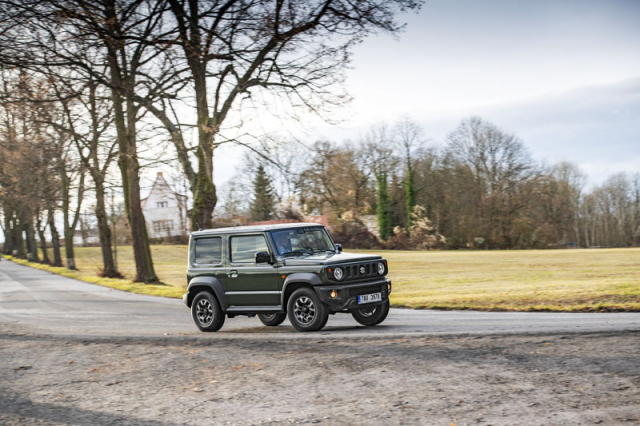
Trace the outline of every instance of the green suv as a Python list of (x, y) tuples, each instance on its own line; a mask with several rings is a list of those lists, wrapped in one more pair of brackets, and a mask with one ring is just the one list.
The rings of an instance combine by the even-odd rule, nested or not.
[(223, 325), (226, 317), (232, 318), (237, 315), (257, 316), (265, 326), (278, 326), (288, 316), (291, 323), (298, 331), (317, 331), (324, 327), (331, 313), (350, 313), (359, 324), (371, 326), (381, 323), (388, 316), (391, 281), (386, 277), (388, 270), (387, 261), (380, 256), (359, 254), (343, 253), (340, 245), (334, 243), (323, 226), (311, 223), (286, 224), (224, 228), (194, 232), (190, 239), (187, 277), (188, 288), (182, 299), (191, 310), (193, 320), (200, 331), (218, 331)]

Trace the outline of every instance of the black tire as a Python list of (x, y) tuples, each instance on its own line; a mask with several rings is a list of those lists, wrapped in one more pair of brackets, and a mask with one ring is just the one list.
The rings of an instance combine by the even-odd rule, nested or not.
[(329, 316), (329, 312), (327, 308), (321, 301), (317, 294), (311, 288), (301, 288), (293, 292), (287, 303), (287, 310), (289, 319), (293, 326), (299, 331), (316, 331), (320, 330), (326, 325)]
[(286, 313), (275, 313), (271, 314), (258, 314), (259, 320), (266, 326), (277, 326), (281, 324), (286, 318)]
[(381, 304), (376, 305), (367, 307), (363, 307), (356, 310), (352, 311), (352, 315), (355, 320), (359, 323), (366, 326), (374, 326), (379, 324), (383, 322), (386, 318), (389, 312), (389, 300)]
[(191, 311), (194, 322), (199, 329), (204, 332), (214, 332), (219, 330), (223, 325), (225, 320), (225, 316), (220, 307), (217, 300), (212, 293), (205, 291), (201, 291), (195, 295), (191, 307)]

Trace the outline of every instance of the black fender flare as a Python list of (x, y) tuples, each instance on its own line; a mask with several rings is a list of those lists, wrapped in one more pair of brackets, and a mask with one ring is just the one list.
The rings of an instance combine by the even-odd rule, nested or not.
[(216, 297), (221, 308), (225, 313), (229, 305), (226, 297), (224, 288), (221, 282), (217, 278), (209, 276), (200, 276), (192, 279), (189, 283), (187, 288), (187, 292), (189, 293), (187, 306), (191, 307), (191, 302), (193, 298), (194, 294), (191, 294), (193, 289), (197, 287), (205, 287), (210, 290)]
[(287, 293), (287, 286), (293, 284), (297, 284), (301, 283), (308, 284), (312, 286), (323, 284), (321, 280), (316, 274), (312, 273), (295, 273), (288, 275), (284, 282), (282, 289), (281, 296), (281, 305), (283, 310), (286, 311), (285, 297)]

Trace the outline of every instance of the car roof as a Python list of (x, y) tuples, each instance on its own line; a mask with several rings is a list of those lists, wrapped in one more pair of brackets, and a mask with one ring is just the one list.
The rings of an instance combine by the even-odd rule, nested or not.
[(207, 229), (194, 232), (190, 235), (195, 236), (210, 235), (234, 233), (241, 234), (246, 233), (270, 231), (282, 229), (286, 229), (310, 227), (323, 227), (323, 224), (313, 223), (285, 223), (283, 224), (277, 224), (255, 225), (231, 227)]

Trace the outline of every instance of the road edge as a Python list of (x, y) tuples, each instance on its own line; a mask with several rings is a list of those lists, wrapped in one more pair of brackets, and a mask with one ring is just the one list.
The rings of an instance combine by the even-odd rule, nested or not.
[(0, 254), (0, 258), (10, 261), (16, 264), (29, 267), (84, 282), (131, 293), (160, 297), (176, 299), (180, 299), (185, 291), (185, 289), (164, 284), (148, 284), (136, 282), (131, 280), (115, 278), (106, 278), (97, 276), (89, 276), (81, 275), (79, 272), (62, 267), (57, 267), (29, 261), (24, 259), (20, 259), (7, 255)]

